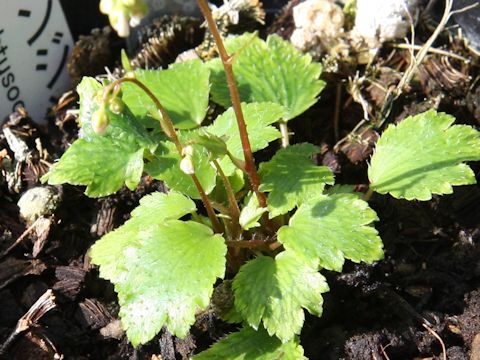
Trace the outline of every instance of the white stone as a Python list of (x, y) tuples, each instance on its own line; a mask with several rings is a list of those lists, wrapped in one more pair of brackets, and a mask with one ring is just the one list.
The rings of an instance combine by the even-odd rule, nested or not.
[(356, 16), (354, 29), (352, 31), (353, 36), (363, 38), (368, 43), (383, 42), (405, 37), (415, 18), (418, 8), (418, 0), (357, 0)]
[(307, 51), (315, 47), (323, 48), (322, 44), (330, 42), (328, 39), (336, 38), (343, 33), (344, 17), (341, 7), (335, 4), (333, 0), (308, 0), (299, 4), (293, 8), (293, 16), (296, 29), (293, 32), (290, 39), (294, 46), (303, 51)]

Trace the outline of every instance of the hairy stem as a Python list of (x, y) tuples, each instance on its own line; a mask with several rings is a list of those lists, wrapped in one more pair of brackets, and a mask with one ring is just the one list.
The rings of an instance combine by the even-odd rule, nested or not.
[(222, 180), (224, 184), (229, 203), (229, 211), (231, 219), (232, 225), (232, 236), (237, 237), (240, 235), (241, 229), (239, 225), (240, 211), (233, 189), (229, 180), (217, 160), (213, 160), (213, 163)]
[(281, 133), (281, 137), (282, 147), (285, 148), (289, 146), (290, 144), (290, 135), (288, 127), (287, 122), (281, 121), (279, 124), (280, 131)]
[[(142, 89), (149, 97), (153, 102), (160, 113), (161, 117), (160, 123), (163, 130), (170, 139), (174, 143), (179, 154), (183, 157), (183, 146), (179, 140), (171, 118), (159, 100), (148, 87), (136, 78), (126, 77), (117, 80), (108, 85), (105, 90), (103, 99), (105, 103), (108, 99), (109, 93), (115, 90), (121, 83), (130, 82)], [(208, 215), (212, 223), (213, 228), (216, 233), (222, 233), (223, 229), (215, 213), (211, 203), (203, 188), (203, 187), (195, 174), (190, 174), (191, 177), (199, 193)]]
[(266, 197), (264, 193), (259, 191), (260, 179), (256, 169), (245, 121), (241, 107), (241, 102), (233, 71), (233, 63), (232, 58), (227, 52), (215, 21), (212, 15), (210, 8), (205, 0), (197, 0), (200, 9), (205, 18), (217, 46), (219, 54), (223, 64), (226, 76), (233, 107), (235, 113), (245, 159), (245, 169), (249, 177), (251, 185), (257, 197), (261, 207), (266, 207)]

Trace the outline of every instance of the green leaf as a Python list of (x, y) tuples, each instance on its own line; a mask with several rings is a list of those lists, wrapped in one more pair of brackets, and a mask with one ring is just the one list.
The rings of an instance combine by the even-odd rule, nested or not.
[(242, 209), (240, 215), (239, 222), (242, 229), (247, 230), (261, 225), (258, 221), (261, 217), (267, 210), (267, 209), (259, 206), (258, 199), (254, 193), (251, 192), (247, 195), (245, 205)]
[(323, 276), (319, 274), (316, 268), (308, 266), (303, 260), (296, 257), (294, 253), (285, 251), (274, 258), (262, 256), (250, 261), (241, 267), (239, 272), (234, 279), (233, 286), (235, 298), (235, 307), (252, 328), (257, 329), (261, 321), (270, 335), (275, 335), (285, 343), (300, 333), (304, 320), (304, 308), (314, 315), (321, 316), (323, 300), (321, 293), (328, 291), (328, 286)]
[(452, 185), (475, 184), (475, 176), (470, 167), (462, 162), (480, 160), (480, 133), (469, 126), (463, 125), (452, 125), (455, 120), (452, 116), (432, 110), (407, 118), (397, 125), (390, 125), (381, 136), (377, 143), (368, 171), (370, 181), (372, 189), (382, 194), (390, 193), (393, 197), (398, 198), (425, 200), (430, 200), (433, 194), (449, 194), (453, 192)]
[(260, 191), (269, 192), (267, 202), (271, 218), (284, 214), (308, 200), (322, 194), (326, 184), (334, 184), (334, 176), (328, 167), (324, 166), (316, 166), (312, 160), (312, 155), (319, 152), (319, 148), (311, 144), (305, 143), (287, 147), (278, 151), (269, 162), (260, 164), (260, 174), (262, 181)]
[[(184, 195), (172, 191), (167, 194), (159, 192), (144, 196), (140, 201), (140, 205), (132, 211), (130, 219), (118, 229), (104, 236), (101, 241), (97, 241), (93, 248), (97, 251), (95, 256), (97, 261), (102, 263), (102, 271), (109, 274), (118, 274), (118, 276), (109, 278), (113, 282), (118, 281), (125, 277), (125, 267), (115, 259), (124, 257), (124, 250), (146, 225), (160, 225), (169, 220), (175, 220), (195, 211), (196, 209), (195, 203)], [(123, 235), (117, 237), (118, 244), (114, 248), (108, 249), (109, 243), (104, 240), (112, 236), (116, 231)], [(101, 250), (102, 246), (106, 246), (105, 251)]]
[[(185, 174), (180, 168), (180, 164), (181, 158), (174, 144), (171, 141), (161, 142), (155, 154), (155, 158), (146, 165), (146, 171), (154, 178), (158, 180), (163, 180), (169, 188), (185, 194), (195, 199), (201, 199), (198, 191), (190, 175)], [(194, 151), (192, 160), (194, 165), (196, 175), (204, 190), (208, 194), (212, 191), (216, 183), (216, 171), (210, 162), (209, 153), (203, 146), (197, 145), (192, 145)]]
[(207, 308), (216, 279), (224, 276), (226, 247), (223, 238), (219, 235), (214, 235), (211, 229), (197, 222), (173, 220), (174, 218), (192, 211), (192, 202), (180, 194), (155, 195), (143, 201), (133, 214), (132, 218), (119, 228), (109, 233), (96, 242), (91, 251), (92, 262), (100, 266), (100, 275), (114, 283), (119, 300), (121, 321), (129, 339), (135, 347), (150, 340), (165, 326), (176, 336), (185, 337), (195, 320), (195, 312)]
[(131, 212), (131, 219), (139, 218), (139, 222), (162, 223), (166, 220), (171, 220), (178, 219), (187, 214), (194, 212), (196, 209), (195, 203), (190, 199), (182, 194), (172, 191), (167, 194), (161, 193), (154, 193), (143, 197), (140, 201), (140, 205)]
[(256, 331), (250, 328), (245, 328), (237, 332), (232, 334), (214, 344), (211, 348), (195, 356), (194, 360), (291, 360), (306, 360), (303, 354), (303, 349), (296, 340), (286, 343), (282, 343), (278, 338), (268, 336), (268, 334), (263, 328)]
[[(287, 121), (302, 113), (314, 104), (325, 83), (318, 79), (322, 70), (321, 64), (312, 62), (311, 56), (302, 54), (288, 42), (275, 35), (270, 35), (266, 42), (248, 33), (238, 37), (226, 39), (226, 46), (230, 53), (241, 49), (235, 58), (233, 68), (238, 86), (241, 100), (245, 102), (271, 102), (283, 105), (285, 109), (282, 120)], [(211, 78), (212, 84), (211, 92), (214, 101), (227, 108), (231, 104), (222, 63), (219, 59), (214, 59), (208, 64), (212, 70)]]
[[(281, 137), (280, 133), (272, 124), (276, 122), (281, 118), (284, 108), (278, 104), (268, 103), (254, 103), (248, 104), (242, 103), (242, 108), (249, 136), (252, 152), (258, 151), (267, 147), (270, 142)], [(236, 119), (233, 108), (230, 108), (218, 117), (213, 124), (206, 129), (206, 131), (218, 137), (226, 138), (226, 144), (229, 151), (234, 157), (244, 160), (243, 150)], [(229, 158), (224, 158), (220, 163), (227, 176), (230, 176), (236, 168), (231, 162)]]
[(79, 101), (80, 107), (79, 120), (81, 127), (85, 124), (90, 122), (92, 114), (99, 106), (96, 100), (96, 96), (99, 94), (103, 87), (97, 80), (91, 77), (83, 77), (81, 81), (78, 85), (76, 89), (79, 95)]
[(286, 248), (304, 256), (306, 260), (318, 257), (320, 266), (330, 270), (341, 271), (345, 258), (358, 262), (363, 261), (369, 263), (383, 258), (382, 242), (375, 228), (369, 225), (378, 219), (375, 212), (370, 208), (366, 202), (351, 194), (339, 194), (328, 196), (321, 196), (300, 206), (290, 220), (289, 225), (278, 229), (278, 239)]
[(97, 197), (109, 195), (117, 191), (125, 184), (129, 189), (134, 190), (139, 183), (143, 170), (144, 165), (143, 160), (143, 149), (138, 147), (138, 145), (127, 142), (114, 142), (110, 139), (98, 136), (88, 141), (84, 139), (79, 139), (70, 146), (62, 157), (41, 180), (53, 185), (68, 183), (75, 185), (83, 185), (87, 186), (85, 193), (91, 197)]
[(154, 149), (156, 145), (152, 138), (138, 119), (137, 119), (127, 106), (121, 114), (117, 114), (107, 111), (109, 120), (109, 124), (104, 134), (100, 135), (94, 132), (91, 125), (91, 116), (99, 107), (98, 99), (101, 95), (103, 86), (99, 82), (92, 78), (84, 77), (77, 88), (80, 98), (80, 121), (82, 138), (88, 140), (101, 136), (115, 141), (122, 142), (126, 141), (132, 143), (136, 142), (139, 146), (151, 149)]
[[(159, 100), (170, 116), (176, 128), (183, 129), (191, 129), (199, 126), (205, 118), (208, 107), (209, 93), (209, 78), (210, 72), (206, 65), (199, 60), (194, 60), (171, 65), (167, 70), (137, 70), (134, 72), (137, 79), (149, 88), (152, 92)], [(134, 84), (130, 83), (122, 83), (123, 99), (137, 117), (144, 117), (151, 111), (158, 112), (154, 104), (144, 91)]]

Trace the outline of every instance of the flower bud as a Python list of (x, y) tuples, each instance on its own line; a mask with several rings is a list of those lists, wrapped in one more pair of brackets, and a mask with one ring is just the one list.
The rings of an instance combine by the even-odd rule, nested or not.
[(91, 123), (92, 128), (95, 133), (100, 135), (104, 133), (105, 133), (107, 127), (109, 123), (108, 115), (105, 109), (106, 108), (101, 107), (98, 109), (92, 114)]
[(119, 114), (123, 112), (124, 108), (124, 103), (120, 98), (116, 97), (112, 99), (111, 100), (109, 104), (109, 108), (111, 112), (118, 115)]
[(184, 147), (183, 147), (182, 151), (182, 155), (185, 156), (191, 156), (189, 157), (193, 156), (194, 149), (192, 145), (188, 145)]
[(183, 172), (188, 175), (193, 175), (195, 172), (193, 161), (191, 156), (187, 155), (181, 160), (180, 164), (180, 168), (182, 171)]

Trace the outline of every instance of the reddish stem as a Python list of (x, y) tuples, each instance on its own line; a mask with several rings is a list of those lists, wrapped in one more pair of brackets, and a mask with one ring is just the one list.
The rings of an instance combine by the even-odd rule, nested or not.
[(218, 49), (218, 51), (224, 67), (233, 108), (235, 113), (244, 155), (245, 159), (245, 170), (249, 177), (251, 185), (257, 197), (261, 207), (266, 207), (266, 197), (264, 193), (259, 191), (260, 179), (256, 169), (244, 117), (241, 106), (241, 102), (233, 71), (232, 57), (227, 52), (215, 21), (212, 15), (210, 8), (205, 0), (197, 0), (199, 7), (207, 22)]

